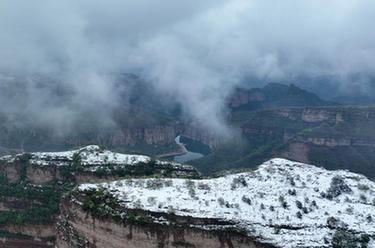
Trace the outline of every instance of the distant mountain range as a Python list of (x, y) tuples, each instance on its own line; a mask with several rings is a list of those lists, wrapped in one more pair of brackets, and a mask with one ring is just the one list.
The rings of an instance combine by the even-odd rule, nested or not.
[(82, 120), (75, 124), (74, 128), (62, 135), (56, 135), (53, 129), (39, 124), (21, 116), (11, 118), (7, 115), (0, 115), (0, 153), (4, 154), (25, 151), (52, 151), (93, 144), (103, 145), (117, 151), (139, 153), (153, 156), (161, 154), (167, 154), (176, 150), (175, 138), (178, 134), (190, 150), (208, 155), (203, 158), (190, 162), (204, 173), (209, 174), (225, 169), (243, 168), (255, 163), (260, 163), (277, 155), (299, 161), (325, 165), (329, 168), (345, 168), (374, 177), (375, 151), (375, 139), (372, 134), (375, 123), (372, 107), (347, 107), (341, 104), (325, 100), (310, 92), (293, 85), (286, 85), (278, 83), (271, 83), (261, 88), (236, 88), (227, 101), (229, 111), (228, 122), (231, 127), (240, 130), (241, 137), (223, 143), (214, 132), (193, 124), (181, 115), (180, 107), (173, 98), (162, 98), (152, 88), (148, 88), (146, 83), (133, 74), (123, 74), (118, 77), (117, 86), (122, 93), (123, 105), (116, 107), (111, 114), (115, 123), (106, 127), (96, 123), (96, 117), (86, 113), (81, 114)]
[(282, 84), (278, 83), (270, 83), (262, 88), (253, 88), (249, 89), (241, 88), (237, 88), (229, 99), (227, 104), (235, 111), (246, 111), (270, 108), (281, 107), (318, 106), (329, 106), (338, 105), (338, 103), (323, 100), (315, 94), (302, 89), (293, 84), (289, 85)]

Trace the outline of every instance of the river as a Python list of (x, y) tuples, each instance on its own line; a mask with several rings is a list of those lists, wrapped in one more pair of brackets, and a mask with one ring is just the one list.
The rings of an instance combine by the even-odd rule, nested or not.
[(176, 162), (183, 163), (196, 159), (204, 157), (204, 155), (203, 154), (189, 151), (184, 144), (180, 142), (180, 135), (175, 138), (175, 140), (176, 144), (180, 146), (183, 150), (184, 152), (184, 154), (176, 156), (175, 156), (173, 160)]

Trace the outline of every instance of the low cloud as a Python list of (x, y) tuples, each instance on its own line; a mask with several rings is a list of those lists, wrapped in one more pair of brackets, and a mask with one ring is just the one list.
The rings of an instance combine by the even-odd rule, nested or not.
[[(7, 115), (24, 113), (44, 123), (51, 124), (61, 130), (67, 127), (71, 121), (81, 118), (80, 109), (96, 113), (101, 120), (110, 118), (106, 113), (120, 102), (120, 96), (114, 84), (114, 75), (126, 72), (135, 73), (151, 84), (160, 94), (171, 95), (182, 105), (185, 115), (195, 118), (204, 125), (224, 133), (228, 131), (225, 124), (225, 98), (235, 86), (243, 84), (247, 77), (261, 82), (278, 81), (288, 82), (301, 78), (330, 78), (335, 90), (344, 92), (354, 87), (365, 93), (370, 86), (375, 72), (375, 35), (372, 29), (372, 20), (375, 13), (375, 3), (370, 0), (315, 0), (299, 1), (295, 0), (275, 1), (268, 0), (194, 1), (181, 2), (170, 0), (148, 1), (127, 1), (111, 0), (94, 2), (89, 0), (41, 1), (2, 0), (0, 4), (0, 28), (1, 32), (0, 47), (0, 62), (1, 112)], [(19, 88), (21, 93), (14, 91), (14, 87)]]

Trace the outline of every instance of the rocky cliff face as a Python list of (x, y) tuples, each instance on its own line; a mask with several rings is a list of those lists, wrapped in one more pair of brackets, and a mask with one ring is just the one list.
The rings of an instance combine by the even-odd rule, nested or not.
[(156, 174), (161, 176), (186, 177), (199, 177), (199, 173), (191, 166), (183, 165), (178, 163), (154, 160), (147, 156), (116, 153), (103, 149), (98, 146), (92, 145), (76, 150), (61, 152), (28, 153), (11, 156), (5, 156), (0, 158), (0, 170), (8, 182), (13, 183), (20, 183), (21, 181), (33, 184), (40, 185), (46, 184), (55, 181), (64, 181), (83, 182), (113, 179), (128, 176), (142, 176)]
[(371, 176), (375, 176), (373, 170), (375, 146), (375, 108), (371, 107), (310, 107), (308, 108), (285, 108), (261, 111), (254, 113), (242, 127), (243, 134), (247, 137), (250, 142), (257, 142), (261, 144), (269, 144), (271, 139), (277, 141), (279, 148), (273, 150), (273, 154), (303, 162), (312, 162), (316, 164), (328, 166), (332, 169), (337, 168), (345, 168)]
[(192, 227), (207, 224), (225, 225), (225, 222), (201, 219), (185, 218), (172, 215), (166, 215), (155, 213), (153, 217), (166, 222), (167, 218), (172, 218), (175, 224), (171, 225), (148, 221), (145, 217), (150, 218), (152, 213), (145, 211), (140, 211), (128, 212), (127, 215), (133, 217), (126, 219), (117, 219), (108, 215), (102, 215), (102, 217), (96, 217), (91, 213), (83, 210), (81, 205), (73, 197), (64, 199), (61, 208), (61, 215), (57, 225), (58, 235), (56, 245), (59, 248), (88, 247), (100, 247), (117, 248), (121, 247), (136, 248), (157, 248), (161, 247), (168, 248), (176, 247), (185, 248), (187, 247), (228, 248), (234, 247), (239, 248), (270, 248), (273, 246), (260, 244), (253, 239), (237, 232), (233, 231), (212, 231)]
[(154, 247), (266, 247), (303, 248), (342, 247), (349, 242), (355, 247), (371, 247), (375, 239), (375, 226), (373, 221), (374, 193), (375, 183), (361, 175), (342, 170), (336, 171), (327, 170), (312, 165), (299, 163), (283, 159), (272, 159), (259, 166), (257, 170), (240, 173), (236, 173), (214, 178), (193, 180), (179, 179), (163, 179), (155, 178), (122, 180), (97, 184), (82, 184), (64, 199), (58, 226), (57, 247)]
[(180, 129), (178, 125), (172, 124), (167, 124), (163, 125), (158, 125), (143, 127), (142, 126), (129, 128), (125, 127), (107, 131), (99, 130), (96, 132), (91, 134), (89, 138), (78, 135), (74, 135), (66, 138), (60, 143), (64, 143), (70, 146), (79, 146), (86, 145), (92, 142), (112, 147), (127, 146), (131, 146), (139, 144), (158, 145), (162, 145), (173, 144), (175, 138), (178, 134)]
[[(0, 217), (2, 221), (0, 228), (0, 235), (3, 239), (5, 247), (17, 248), (22, 247), (53, 247), (56, 231), (54, 224), (59, 211), (58, 206), (61, 196), (68, 191), (78, 183), (108, 181), (130, 176), (137, 177), (155, 175), (173, 177), (199, 177), (199, 174), (193, 167), (176, 163), (157, 160), (154, 160), (147, 156), (116, 153), (102, 149), (97, 146), (89, 146), (76, 150), (61, 152), (45, 152), (29, 153), (0, 157)], [(21, 246), (26, 243), (30, 245)]]
[(156, 144), (160, 145), (173, 144), (174, 140), (178, 133), (178, 128), (175, 126), (156, 126), (151, 128), (131, 129), (123, 129), (116, 134), (115, 133), (111, 139), (112, 145), (134, 145), (141, 142), (147, 144)]
[(233, 108), (237, 108), (243, 105), (245, 105), (251, 102), (255, 103), (257, 102), (261, 102), (265, 101), (266, 97), (264, 93), (262, 93), (260, 89), (256, 90), (236, 89), (229, 99), (228, 102), (229, 107)]
[(199, 126), (193, 125), (187, 125), (182, 131), (181, 135), (195, 141), (197, 141), (206, 145), (211, 149), (213, 150), (219, 146), (222, 142), (222, 140), (218, 135), (211, 131), (206, 129), (200, 128)]

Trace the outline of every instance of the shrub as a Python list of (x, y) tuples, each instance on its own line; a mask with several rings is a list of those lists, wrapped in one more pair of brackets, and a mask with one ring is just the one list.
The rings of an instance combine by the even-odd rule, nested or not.
[(231, 189), (233, 190), (239, 187), (240, 186), (246, 187), (248, 186), (246, 180), (244, 176), (239, 176), (234, 178), (233, 179), (231, 185)]
[(299, 210), (296, 214), (296, 217), (300, 219), (302, 219), (302, 214)]
[(294, 178), (290, 177), (289, 179), (288, 177), (290, 184), (290, 185), (294, 187), (296, 184)]
[(211, 189), (210, 185), (208, 184), (203, 183), (199, 183), (198, 185), (198, 189), (203, 190), (210, 191)]
[(171, 180), (164, 180), (164, 183), (165, 187), (172, 187), (173, 185), (173, 181)]
[(252, 203), (251, 199), (245, 196), (243, 196), (242, 199), (242, 201), (248, 204), (248, 205), (252, 205)]
[(262, 210), (266, 209), (265, 208), (265, 207), (263, 203), (261, 203), (260, 208)]
[(288, 192), (289, 195), (295, 196), (296, 194), (296, 190), (294, 189), (289, 189)]
[(114, 209), (118, 208), (119, 204), (119, 201), (106, 190), (102, 189), (98, 188), (100, 189), (93, 189), (85, 190), (84, 192), (86, 197), (85, 198), (82, 205), (83, 210), (90, 212), (93, 216), (98, 217), (102, 217), (113, 214)]
[(220, 206), (223, 207), (225, 204), (225, 200), (221, 197), (220, 196), (217, 200)]
[(349, 214), (353, 214), (353, 207), (348, 207), (346, 210), (347, 213)]
[(351, 233), (344, 229), (337, 229), (333, 236), (332, 241), (332, 247), (335, 248), (354, 248), (358, 247), (358, 243), (361, 243), (354, 234)]
[(280, 202), (282, 207), (285, 209), (289, 208), (288, 207), (288, 206), (287, 202), (286, 202), (284, 197), (282, 196), (279, 197), (279, 202)]
[(373, 221), (373, 219), (371, 215), (369, 213), (366, 218), (366, 219), (368, 223), (372, 223)]
[(150, 205), (154, 206), (156, 203), (156, 197), (148, 197), (148, 199), (147, 200)]
[(81, 168), (82, 164), (81, 166), (81, 157), (79, 152), (77, 152), (73, 154), (72, 161), (72, 166), (74, 170), (76, 170), (80, 168)]
[(146, 188), (154, 190), (157, 190), (163, 188), (164, 184), (163, 180), (158, 178), (156, 179), (150, 179), (146, 181)]
[(295, 202), (298, 209), (302, 209), (303, 205), (302, 204), (299, 200), (296, 200)]
[(365, 203), (366, 201), (367, 203), (367, 197), (363, 194), (360, 195), (360, 200)]
[(33, 156), (33, 155), (29, 153), (25, 153), (16, 157), (16, 160), (21, 162), (25, 164), (29, 162), (29, 161)]
[(351, 193), (352, 191), (351, 189), (340, 176), (336, 176), (332, 178), (331, 181), (330, 187), (327, 192), (327, 198), (332, 199), (330, 198), (336, 197), (342, 194), (343, 193)]
[(369, 186), (368, 186), (364, 184), (358, 184), (358, 189), (364, 191), (365, 191), (369, 190)]
[(196, 195), (195, 189), (193, 188), (189, 188), (188, 193), (191, 198), (194, 198)]

